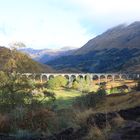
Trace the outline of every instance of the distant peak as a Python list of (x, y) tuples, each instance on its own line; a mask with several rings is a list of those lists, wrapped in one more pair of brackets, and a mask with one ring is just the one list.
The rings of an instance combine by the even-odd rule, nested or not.
[(62, 51), (74, 50), (76, 48), (74, 47), (66, 46), (64, 47), (63, 47), (57, 50)]

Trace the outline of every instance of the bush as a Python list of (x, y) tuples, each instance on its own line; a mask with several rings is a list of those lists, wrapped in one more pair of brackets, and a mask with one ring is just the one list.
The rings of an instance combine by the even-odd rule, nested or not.
[(43, 89), (44, 85), (43, 83), (35, 83), (35, 88), (39, 89)]
[(19, 128), (25, 130), (29, 130), (33, 132), (33, 131), (44, 132), (49, 133), (55, 129), (57, 127), (55, 114), (51, 111), (50, 111), (47, 109), (38, 109), (40, 110), (33, 111), (29, 111), (24, 117), (24, 118), (22, 122), (19, 122)]
[(51, 79), (47, 82), (47, 87), (50, 89), (56, 89), (61, 87), (65, 87), (67, 85), (68, 81), (65, 77), (61, 76), (57, 76)]
[(140, 81), (139, 79), (136, 89), (138, 91), (140, 91)]
[(89, 115), (93, 114), (93, 110), (91, 109), (87, 109), (83, 111), (82, 109), (82, 111), (78, 110), (77, 110), (73, 113), (75, 113), (75, 119), (74, 117), (76, 124), (77, 124), (82, 127), (88, 126), (87, 125), (87, 120), (89, 116)]
[(105, 97), (101, 94), (103, 93), (99, 94), (92, 92), (91, 92), (85, 95), (83, 95), (81, 96), (76, 98), (74, 105), (76, 105), (78, 107), (85, 108), (89, 108), (96, 107), (97, 103), (101, 102), (104, 98)]
[(105, 140), (105, 136), (102, 131), (103, 130), (101, 130), (97, 127), (90, 127), (88, 135), (85, 137), (85, 140)]
[(75, 80), (72, 84), (72, 88), (78, 90), (79, 88), (79, 83), (76, 81)]
[(0, 113), (0, 133), (8, 133), (9, 132), (11, 128), (10, 121), (9, 117), (6, 115), (1, 115)]
[(56, 99), (55, 94), (54, 92), (49, 92), (51, 91), (44, 90), (43, 92), (45, 96), (46, 97), (52, 100), (53, 101), (57, 100)]
[(3, 86), (7, 81), (8, 83), (8, 78), (7, 74), (2, 71), (0, 71), (0, 87)]
[[(0, 82), (0, 107), (1, 111), (10, 111), (16, 108), (17, 107), (25, 106), (25, 105), (30, 103), (32, 99), (32, 95), (31, 92), (32, 92), (34, 88), (34, 84), (29, 80), (27, 78), (23, 77), (20, 75), (16, 73), (8, 74), (9, 73), (0, 72), (0, 79), (3, 79), (3, 82)], [(5, 79), (7, 80), (4, 80)]]
[(85, 78), (78, 78), (73, 82), (72, 87), (72, 88), (80, 91), (84, 93), (86, 93), (90, 92), (91, 87), (91, 83), (89, 82), (91, 82), (89, 78), (83, 79)]
[(97, 91), (97, 94), (101, 96), (103, 96), (107, 94), (106, 90), (104, 88), (100, 87)]

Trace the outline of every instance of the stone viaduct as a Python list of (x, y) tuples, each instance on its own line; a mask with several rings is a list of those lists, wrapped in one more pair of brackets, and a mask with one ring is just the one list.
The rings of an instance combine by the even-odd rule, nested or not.
[(87, 77), (91, 80), (98, 80), (99, 85), (102, 79), (105, 79), (106, 82), (108, 79), (112, 79), (112, 81), (118, 80), (131, 79), (140, 79), (140, 74), (133, 74), (117, 73), (23, 73), (25, 74), (21, 74), (23, 75), (31, 78), (35, 80), (40, 80), (40, 82), (48, 81), (50, 79), (57, 76), (62, 76), (66, 77), (69, 81), (70, 82), (71, 82), (75, 79), (79, 77), (80, 78), (87, 78)]

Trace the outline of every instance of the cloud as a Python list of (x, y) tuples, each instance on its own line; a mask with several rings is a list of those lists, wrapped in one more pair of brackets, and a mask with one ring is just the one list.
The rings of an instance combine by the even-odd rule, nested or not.
[(76, 5), (81, 8), (81, 12), (82, 11), (92, 20), (96, 23), (101, 24), (99, 25), (104, 26), (105, 23), (105, 27), (113, 25), (112, 26), (122, 23), (126, 22), (128, 23), (132, 22), (136, 20), (140, 20), (140, 9), (139, 4), (140, 6), (140, 1), (138, 0), (75, 0), (71, 0), (71, 4)]
[[(3, 44), (7, 46), (9, 43), (17, 41), (21, 41), (27, 45), (29, 47), (48, 48), (51, 46), (59, 47), (68, 46), (80, 47), (86, 43), (91, 37), (87, 32), (86, 28), (82, 27), (80, 23), (80, 14), (76, 14), (75, 11), (71, 11), (71, 10), (70, 6), (69, 9), (65, 8), (67, 4), (68, 3), (62, 3), (62, 6), (57, 5), (57, 3), (44, 3), (44, 5), (40, 4), (42, 6), (36, 12), (34, 9), (36, 6), (31, 7), (30, 12), (28, 8), (27, 7), (25, 12), (19, 9), (21, 5), (16, 5), (15, 9), (11, 12), (10, 13), (4, 10), (5, 16), (1, 17), (0, 13), (0, 18), (3, 22), (5, 26), (4, 27), (0, 26), (3, 30), (0, 30), (0, 35), (1, 37), (0, 42), (3, 46)], [(3, 31), (7, 30), (5, 35)], [(19, 12), (16, 12), (18, 8)], [(23, 6), (22, 9), (24, 9)]]
[(61, 1), (55, 0), (48, 0), (46, 1), (42, 0), (38, 1), (30, 0), (26, 0), (22, 1), (18, 0), (14, 0), (14, 2), (9, 2), (9, 0), (5, 0), (2, 4), (2, 1), (0, 0), (0, 7), (1, 11), (0, 16), (0, 41), (1, 45), (6, 45), (6, 46), (10, 43), (14, 41), (20, 41), (24, 43), (29, 47), (40, 48), (49, 48), (53, 46), (55, 48), (59, 48), (65, 46), (69, 46), (80, 47), (85, 44), (88, 40), (101, 33), (109, 28), (117, 25), (123, 23), (129, 23), (140, 19), (140, 10), (139, 6), (140, 4), (139, 0), (115, 0), (117, 1), (109, 0), (59, 0)]

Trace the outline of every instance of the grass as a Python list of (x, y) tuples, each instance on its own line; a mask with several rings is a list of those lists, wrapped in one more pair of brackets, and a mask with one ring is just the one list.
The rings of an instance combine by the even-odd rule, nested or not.
[[(78, 97), (85, 93), (82, 93), (81, 91), (65, 88), (61, 88), (63, 89), (51, 90), (47, 90), (55, 93), (56, 100), (53, 104), (52, 102), (50, 103), (53, 107), (53, 108), (58, 110), (65, 109), (72, 107), (74, 101), (76, 97)], [(120, 90), (116, 88), (125, 84), (131, 87), (132, 85), (132, 87), (137, 83), (131, 80), (127, 80), (125, 81), (114, 81), (116, 82), (109, 81), (107, 82), (106, 89), (107, 94), (112, 94), (111, 89), (113, 86), (114, 90), (113, 88), (113, 93), (117, 93), (117, 95), (120, 91)], [(123, 96), (119, 97), (118, 95), (118, 99), (115, 100), (120, 100), (120, 101), (115, 101), (114, 99), (116, 98), (112, 97), (109, 97), (108, 101), (106, 101), (110, 103), (108, 104), (113, 104), (113, 100), (115, 105), (118, 102), (120, 105), (121, 107), (121, 104), (123, 108), (123, 103), (120, 104), (120, 103), (121, 101), (123, 102), (122, 100)], [(96, 83), (93, 83), (91, 88), (91, 92), (92, 91), (96, 92), (98, 90), (99, 86), (100, 85), (96, 85)], [(129, 94), (128, 93), (127, 97), (125, 96), (124, 98), (129, 98)], [(113, 106), (111, 107), (118, 108), (114, 106)], [(102, 107), (104, 107), (107, 105), (105, 104), (106, 105)], [(127, 90), (126, 93), (128, 92)]]
[[(32, 117), (33, 121), (36, 117), (35, 124), (38, 129), (38, 125), (42, 129), (42, 125), (46, 133), (46, 135), (49, 135), (66, 129), (71, 127), (77, 130), (80, 128), (89, 127), (87, 123), (87, 120), (91, 114), (94, 114), (100, 112), (104, 112), (102, 113), (117, 111), (121, 109), (125, 109), (134, 107), (140, 105), (140, 92), (122, 93), (106, 95), (105, 99), (105, 101), (103, 97), (103, 102), (98, 102), (96, 106), (92, 107), (90, 103), (90, 108), (86, 108), (85, 104), (84, 103), (84, 108), (80, 107), (78, 108), (73, 104), (76, 98), (85, 93), (83, 93), (79, 91), (71, 89), (66, 88), (55, 90), (50, 90), (46, 89), (47, 91), (54, 92), (55, 94), (56, 100), (57, 101), (53, 102), (47, 98), (42, 102), (44, 102), (44, 106), (47, 107), (45, 105), (49, 105), (53, 110), (50, 111), (50, 113), (55, 113), (53, 114), (54, 116), (53, 117), (44, 111), (39, 109), (40, 114), (35, 109), (33, 113), (34, 114), (34, 118)], [(110, 131), (110, 127), (104, 130), (101, 130), (95, 127), (90, 126), (89, 133), (88, 131), (87, 137), (88, 138), (84, 140), (95, 140), (93, 139), (99, 140), (103, 140), (107, 136), (104, 134), (108, 134), (108, 131)], [(3, 123), (6, 123), (5, 124), (5, 130), (9, 130), (7, 124), (9, 125), (10, 124), (6, 116), (1, 115), (0, 118), (0, 129), (4, 130)], [(113, 129), (116, 127), (120, 127), (117, 125), (121, 125), (123, 121), (121, 118), (116, 118), (118, 119), (113, 120), (112, 125), (113, 123)], [(121, 84), (117, 83), (112, 83), (114, 88), (114, 86), (118, 86), (118, 88)], [(92, 88), (97, 90), (98, 86), (99, 85), (94, 86), (95, 82), (92, 87)], [(40, 93), (39, 100), (42, 100), (43, 94)], [(26, 129), (31, 126), (30, 125), (30, 121), (26, 125)], [(14, 109), (12, 112), (12, 116), (14, 119)], [(132, 83), (127, 81), (127, 84), (134, 84)], [(92, 104), (95, 97), (91, 99)], [(46, 127), (50, 131), (48, 132), (46, 131)], [(83, 98), (82, 103), (86, 100)], [(30, 116), (31, 123), (32, 125), (32, 121)], [(51, 117), (48, 119), (47, 121), (47, 117)], [(25, 123), (21, 118), (21, 122), (23, 121)], [(45, 128), (44, 124), (46, 124)], [(122, 85), (124, 84), (123, 82)]]
[(69, 89), (61, 89), (57, 90), (49, 90), (52, 91), (55, 93), (56, 100), (53, 104), (53, 106), (59, 110), (62, 109), (71, 107), (75, 98), (79, 96), (81, 96), (82, 93), (80, 91)]
[[(58, 89), (52, 90), (47, 89), (45, 90), (55, 93), (55, 98), (56, 98), (55, 102), (51, 102), (53, 101), (46, 99), (45, 98), (44, 103), (48, 105), (52, 108), (56, 110), (66, 109), (72, 107), (73, 103), (74, 102), (76, 97), (83, 96), (81, 95), (85, 94), (80, 91), (72, 89), (66, 88), (62, 88)], [(108, 80), (106, 84), (106, 91), (108, 95), (113, 93), (114, 95), (114, 93), (118, 94), (118, 93), (122, 92), (119, 88), (124, 85), (129, 86), (127, 87), (132, 87), (136, 85), (136, 81), (130, 80), (114, 81), (114, 82), (110, 80)], [(93, 81), (89, 91), (93, 91), (96, 92), (100, 86), (98, 85), (98, 81)], [(130, 92), (128, 91), (130, 90), (127, 89), (123, 90), (123, 92)], [(41, 100), (42, 100), (42, 96), (41, 98), (38, 99)]]
[(104, 112), (104, 114), (107, 110), (107, 112), (118, 111), (121, 109), (125, 109), (135, 107), (140, 105), (140, 92), (130, 92), (132, 93), (127, 93), (121, 94), (123, 93), (118, 94), (120, 93), (117, 94), (107, 95), (106, 99), (103, 103), (98, 105), (94, 110), (97, 112)]
[[(102, 113), (114, 112), (125, 109), (132, 108), (133, 108), (140, 105), (140, 93), (138, 90), (137, 92), (125, 93), (124, 94), (122, 93), (117, 94), (107, 95), (105, 100), (101, 103), (97, 104), (97, 106), (93, 108), (87, 109), (81, 109), (80, 107), (80, 110), (74, 110), (76, 111), (75, 114), (76, 114), (75, 119), (75, 124), (77, 124), (81, 127), (82, 127), (86, 126), (90, 128), (87, 135), (86, 136), (84, 140), (103, 140), (108, 139), (108, 137), (111, 133), (116, 131), (125, 124), (125, 120), (119, 116), (115, 118), (103, 129), (99, 129), (98, 127), (94, 126), (91, 127), (87, 126), (87, 120), (91, 114)], [(74, 107), (73, 109), (75, 109)]]

